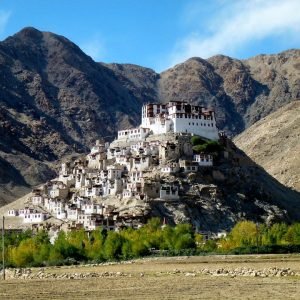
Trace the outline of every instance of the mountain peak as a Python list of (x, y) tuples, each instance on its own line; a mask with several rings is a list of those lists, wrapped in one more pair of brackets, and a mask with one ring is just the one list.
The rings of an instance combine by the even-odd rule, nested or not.
[(13, 36), (14, 37), (20, 38), (23, 39), (38, 39), (42, 38), (43, 34), (42, 32), (37, 29), (33, 27), (25, 27)]

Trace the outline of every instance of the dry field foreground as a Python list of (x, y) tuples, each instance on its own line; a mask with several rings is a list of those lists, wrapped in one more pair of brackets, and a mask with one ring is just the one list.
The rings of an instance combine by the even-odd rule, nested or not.
[[(124, 276), (107, 276), (94, 278), (72, 279), (10, 279), (5, 281), (0, 281), (0, 299), (103, 299), (188, 299), (300, 299), (300, 276), (272, 277), (265, 278), (248, 276), (214, 276), (197, 273), (197, 270), (206, 269), (213, 270), (224, 268), (232, 270), (236, 268), (252, 268), (256, 270), (261, 270), (272, 267), (289, 268), (300, 274), (300, 255), (253, 255), (251, 256), (225, 256), (187, 257), (159, 258), (136, 260), (131, 263), (93, 266), (65, 267), (46, 268), (45, 273), (60, 275), (64, 273), (86, 273), (91, 272), (100, 273), (109, 272), (113, 273), (120, 272)], [(194, 273), (194, 276), (187, 276), (187, 273)], [(32, 269), (36, 274), (40, 269)]]

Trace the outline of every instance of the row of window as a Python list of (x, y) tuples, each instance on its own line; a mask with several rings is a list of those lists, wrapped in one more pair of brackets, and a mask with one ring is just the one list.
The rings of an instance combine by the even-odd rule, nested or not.
[(174, 195), (176, 194), (176, 191), (172, 191), (170, 194), (170, 190), (166, 190), (166, 194), (169, 195), (171, 194)]
[[(189, 122), (189, 125), (197, 126), (201, 125), (199, 126), (206, 126), (206, 123), (202, 124), (204, 123), (201, 123), (197, 124), (199, 123)], [(212, 123), (210, 124), (209, 122), (207, 125), (208, 127), (212, 126), (213, 128), (214, 124)]]
[[(181, 118), (196, 119), (202, 119), (201, 114), (200, 116), (196, 115), (185, 114), (179, 113), (177, 113), (175, 114), (176, 118)], [(204, 120), (212, 120), (212, 117), (208, 116), (203, 116)], [(174, 119), (174, 114), (173, 117)]]
[(139, 133), (143, 132), (146, 133), (147, 131), (147, 129), (145, 128), (141, 128), (143, 129), (137, 129), (125, 131), (119, 131), (119, 135), (126, 135), (135, 133)]
[(39, 214), (37, 215), (32, 215), (34, 216), (30, 215), (26, 215), (23, 217), (28, 218), (39, 218), (42, 216)]

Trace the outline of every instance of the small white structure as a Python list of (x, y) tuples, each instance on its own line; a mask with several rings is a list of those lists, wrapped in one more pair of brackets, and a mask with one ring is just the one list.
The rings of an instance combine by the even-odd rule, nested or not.
[(64, 209), (63, 211), (58, 211), (56, 214), (56, 218), (61, 219), (62, 220), (67, 218), (67, 213)]
[(40, 195), (36, 194), (31, 197), (31, 201), (33, 205), (42, 205), (43, 207), (44, 203), (44, 197)]
[(144, 156), (139, 156), (133, 157), (132, 162), (132, 166), (131, 170), (139, 171), (143, 171), (150, 167), (152, 164), (152, 160), (151, 156), (146, 156), (142, 155)]
[(179, 164), (177, 162), (173, 162), (168, 164), (167, 165), (162, 167), (161, 170), (162, 173), (170, 174), (178, 172), (180, 169)]
[(110, 166), (106, 169), (108, 169), (107, 177), (109, 180), (120, 179), (122, 175), (122, 173), (124, 169), (124, 167), (116, 165), (112, 166)]
[(193, 156), (193, 161), (197, 162), (199, 166), (204, 166), (202, 167), (209, 166), (213, 166), (213, 156), (208, 154), (197, 154)]
[(102, 196), (103, 194), (103, 190), (102, 185), (94, 185), (96, 186), (89, 187), (85, 187), (85, 191), (84, 196), (87, 197), (93, 197)]
[(35, 211), (33, 212), (24, 214), (24, 217), (23, 222), (26, 223), (39, 223), (45, 221), (47, 218), (47, 214), (42, 212)]
[(67, 219), (70, 220), (77, 220), (78, 216), (78, 215), (81, 211), (80, 209), (74, 206), (68, 206), (66, 210), (67, 214)]
[(170, 200), (174, 200), (179, 199), (179, 195), (178, 193), (179, 189), (178, 186), (171, 184), (162, 184), (160, 188), (160, 199)]
[(127, 198), (131, 198), (135, 196), (137, 194), (131, 190), (127, 189), (124, 189), (122, 195), (122, 197), (126, 199)]
[(19, 216), (19, 210), (15, 209), (10, 209), (9, 211), (8, 209), (7, 215), (9, 216), (16, 217), (14, 216)]
[(143, 178), (143, 173), (140, 171), (133, 171), (131, 172), (130, 173), (130, 178), (131, 182), (141, 182), (142, 176)]
[(179, 164), (180, 168), (182, 168), (184, 173), (197, 172), (199, 167), (198, 163), (197, 162), (193, 162), (188, 160), (179, 160)]
[(48, 186), (48, 191), (49, 197), (54, 199), (55, 198), (60, 198), (64, 199), (67, 198), (69, 192), (69, 188), (63, 183), (59, 181), (55, 182), (51, 182), (51, 184), (52, 185)]
[(150, 129), (148, 128), (133, 128), (131, 129), (130, 129), (118, 131), (118, 140), (135, 141), (143, 140), (149, 135)]

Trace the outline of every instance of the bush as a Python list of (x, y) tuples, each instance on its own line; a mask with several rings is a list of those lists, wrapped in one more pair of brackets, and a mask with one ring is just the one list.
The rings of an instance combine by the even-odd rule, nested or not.
[(206, 142), (206, 141), (198, 136), (192, 136), (191, 141), (191, 142), (193, 146), (205, 144)]
[(223, 147), (219, 142), (215, 141), (208, 141), (203, 144), (198, 144), (194, 146), (193, 147), (193, 151), (197, 153), (202, 153), (200, 152), (209, 153), (219, 154), (223, 149)]

